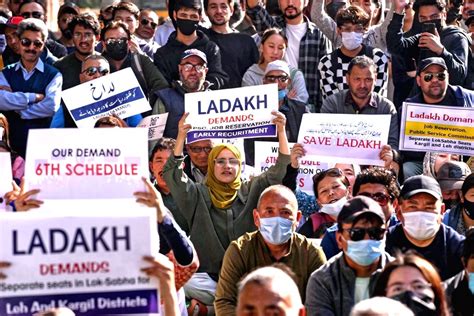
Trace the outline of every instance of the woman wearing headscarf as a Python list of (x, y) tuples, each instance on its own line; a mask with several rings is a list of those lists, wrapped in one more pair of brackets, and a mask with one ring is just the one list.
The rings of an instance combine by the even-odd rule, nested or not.
[(277, 162), (265, 172), (247, 181), (241, 181), (242, 158), (241, 154), (235, 146), (228, 144), (222, 144), (215, 146), (209, 154), (207, 178), (203, 184), (195, 183), (186, 176), (183, 165), (183, 148), (187, 133), (192, 126), (185, 123), (187, 112), (178, 123), (179, 130), (173, 155), (168, 160), (163, 171), (163, 176), (177, 205), (179, 210), (187, 221), (190, 229), (190, 237), (198, 254), (201, 265), (199, 270), (185, 286), (185, 290), (188, 297), (195, 298), (207, 305), (212, 305), (218, 274), (225, 251), (230, 243), (245, 233), (256, 230), (253, 219), (253, 211), (256, 207), (261, 192), (270, 185), (280, 184), (286, 172), (286, 168), (290, 161), (290, 153), (285, 130), (286, 117), (281, 112), (272, 112), (275, 117), (273, 121), (276, 125), (279, 142), (279, 154)]

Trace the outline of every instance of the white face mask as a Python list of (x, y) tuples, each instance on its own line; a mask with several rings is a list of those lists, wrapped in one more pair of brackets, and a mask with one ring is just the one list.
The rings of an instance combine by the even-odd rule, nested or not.
[(411, 212), (403, 213), (404, 222), (403, 223), (403, 227), (410, 236), (418, 240), (426, 240), (431, 238), (436, 235), (439, 229), (440, 225), (438, 221), (439, 214), (429, 212), (419, 211)]
[(322, 204), (322, 206), (319, 212), (325, 213), (329, 215), (337, 218), (342, 208), (347, 201), (347, 197), (343, 197), (337, 201), (330, 204)]
[(362, 44), (363, 38), (363, 33), (351, 32), (342, 32), (342, 44), (345, 48), (349, 50), (353, 50), (357, 48)]

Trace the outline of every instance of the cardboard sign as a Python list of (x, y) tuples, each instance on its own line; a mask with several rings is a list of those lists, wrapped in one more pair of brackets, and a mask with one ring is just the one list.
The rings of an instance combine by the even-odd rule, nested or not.
[(404, 103), (402, 112), (400, 140), (400, 150), (429, 152), (430, 151), (454, 153), (471, 156), (474, 156), (474, 112), (472, 108), (453, 107), (423, 104)]
[[(8, 277), (0, 282), (0, 315), (30, 316), (35, 313), (52, 308), (67, 307), (71, 309), (78, 315), (140, 314), (158, 313), (159, 299), (157, 279), (148, 277), (139, 269), (150, 265), (142, 260), (144, 255), (152, 255), (158, 252), (158, 238), (155, 213), (141, 207), (134, 209), (121, 209), (120, 204), (114, 203), (115, 212), (104, 213), (85, 209), (80, 212), (56, 212), (0, 213), (1, 228), (0, 233), (0, 260), (11, 263), (10, 267), (1, 270)], [(63, 207), (68, 209), (68, 201)]]
[(276, 125), (271, 123), (273, 116), (271, 112), (278, 109), (278, 92), (276, 83), (267, 85), (255, 86), (230, 89), (190, 93), (185, 94), (185, 111), (189, 113), (186, 122), (192, 124), (192, 129), (188, 132), (187, 139), (188, 143), (204, 139), (213, 139), (217, 138), (224, 139), (266, 137), (272, 137), (276, 136)]
[(377, 165), (384, 166), (383, 162), (379, 157), (382, 146), (387, 144), (391, 115), (385, 115), (323, 114), (315, 113), (317, 114), (309, 113), (303, 115), (299, 133), (298, 142), (304, 145), (307, 155), (313, 155), (318, 157), (322, 161), (338, 163)]
[(148, 177), (147, 138), (147, 130), (140, 128), (98, 128), (96, 129), (38, 129), (30, 130), (27, 149), (25, 171), (26, 189), (40, 189), (38, 199), (134, 199), (133, 192), (146, 190), (141, 177)]
[(163, 114), (147, 116), (148, 117), (143, 118), (137, 126), (137, 127), (146, 128), (148, 129), (148, 140), (151, 141), (156, 140), (163, 137), (164, 129), (165, 131), (166, 122), (168, 117), (168, 113), (163, 113)]
[(11, 157), (9, 152), (0, 152), (0, 211), (5, 211), (7, 207), (6, 202), (4, 195), (12, 190), (12, 172)]
[(151, 108), (131, 68), (124, 69), (110, 74), (81, 84), (72, 88), (62, 91), (62, 98), (65, 104), (76, 124), (79, 128), (88, 127), (93, 127), (96, 121), (100, 118), (114, 114), (123, 119), (138, 114), (151, 110)]
[[(301, 158), (300, 163), (300, 167), (298, 171), (297, 182), (297, 187), (301, 190), (311, 195), (314, 195), (312, 177), (318, 173), (329, 168), (328, 163), (319, 161), (316, 156), (306, 156)], [(266, 171), (270, 167), (276, 163), (278, 155), (279, 146), (277, 142), (269, 142), (255, 141), (255, 167), (256, 175)], [(295, 143), (289, 143), (291, 149)]]

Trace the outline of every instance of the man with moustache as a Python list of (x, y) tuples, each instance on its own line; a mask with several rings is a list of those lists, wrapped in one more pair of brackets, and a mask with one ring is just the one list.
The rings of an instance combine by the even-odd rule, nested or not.
[(10, 141), (12, 149), (25, 158), (27, 136), (30, 129), (39, 128), (49, 128), (52, 117), (59, 107), (62, 81), (62, 74), (55, 68), (42, 62), (40, 58), (41, 53), (44, 48), (48, 32), (46, 25), (40, 19), (24, 19), (18, 26), (17, 34), (20, 42), (20, 61), (4, 68), (0, 75), (0, 109), (6, 116), (10, 125)]

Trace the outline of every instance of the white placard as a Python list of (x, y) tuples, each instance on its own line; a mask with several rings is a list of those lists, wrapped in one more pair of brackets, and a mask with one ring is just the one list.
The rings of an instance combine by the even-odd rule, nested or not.
[(474, 112), (472, 108), (408, 103), (403, 103), (400, 137), (400, 149), (404, 150), (425, 152), (430, 151), (454, 153), (470, 156), (474, 156)]
[(148, 130), (148, 140), (151, 141), (156, 140), (163, 137), (164, 129), (165, 131), (166, 122), (168, 117), (168, 113), (163, 113), (163, 114), (147, 116), (148, 117), (143, 118), (137, 126), (138, 127), (147, 128)]
[(138, 114), (151, 110), (151, 108), (140, 86), (132, 69), (129, 67), (113, 73), (81, 84), (69, 89), (62, 91), (62, 98), (74, 121), (79, 128), (88, 127), (93, 127), (96, 121), (100, 118), (114, 114), (123, 119)]
[(307, 155), (315, 155), (322, 161), (338, 163), (377, 165), (384, 166), (383, 162), (379, 157), (382, 146), (387, 144), (391, 115), (330, 114), (309, 113), (303, 115), (298, 138), (298, 143), (303, 144)]
[(5, 211), (7, 206), (5, 201), (4, 195), (12, 190), (12, 170), (11, 157), (9, 152), (0, 152), (0, 211)]
[[(0, 315), (30, 316), (37, 312), (62, 306), (70, 308), (79, 315), (143, 314), (158, 313), (158, 305), (157, 280), (148, 278), (139, 268), (150, 265), (142, 260), (144, 255), (152, 255), (158, 253), (158, 238), (155, 213), (138, 206), (134, 209), (122, 209), (119, 203), (113, 203), (116, 212), (98, 212), (92, 209), (86, 209), (79, 212), (56, 212), (0, 213), (1, 228), (0, 233), (0, 257), (2, 261), (10, 262), (11, 266), (1, 270), (8, 277), (0, 282)], [(62, 208), (67, 209), (70, 202), (66, 202)]]
[(25, 171), (25, 184), (27, 189), (40, 189), (38, 199), (134, 199), (133, 193), (137, 191), (146, 191), (142, 177), (148, 177), (147, 138), (147, 130), (140, 128), (98, 128), (96, 129), (38, 129), (30, 130), (27, 149)]
[(272, 137), (276, 136), (276, 125), (271, 123), (273, 116), (271, 112), (278, 109), (278, 89), (276, 84), (271, 84), (267, 85), (253, 86), (239, 88), (190, 93), (185, 94), (185, 111), (189, 113), (186, 122), (191, 124), (192, 128), (187, 135), (187, 139), (188, 143), (204, 139), (213, 139), (217, 138), (224, 139), (266, 137)]

